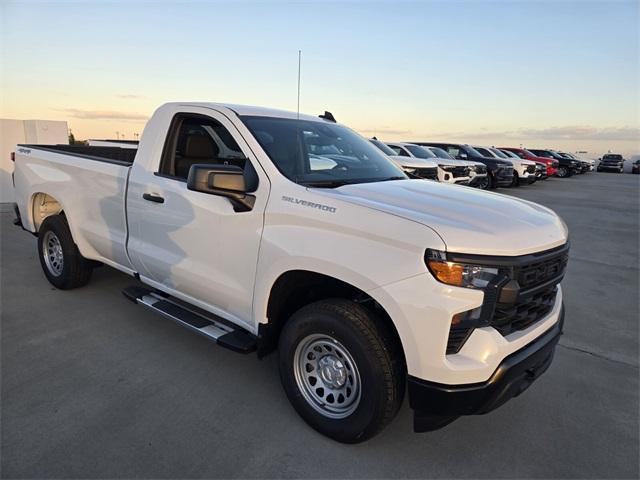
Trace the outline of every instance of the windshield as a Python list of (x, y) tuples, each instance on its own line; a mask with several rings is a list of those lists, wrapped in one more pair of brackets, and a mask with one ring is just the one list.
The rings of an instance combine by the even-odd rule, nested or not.
[(353, 183), (360, 183), (398, 179), (407, 179), (406, 175), (394, 163), (369, 141), (344, 126), (326, 122), (266, 117), (242, 116), (242, 120), (281, 173), (294, 182), (304, 185), (330, 188)]
[(387, 145), (381, 141), (376, 139), (370, 139), (370, 142), (377, 146), (381, 151), (387, 155), (391, 155), (393, 156), (397, 155), (395, 151), (393, 150)]
[(547, 158), (554, 158), (553, 154), (550, 152), (543, 150), (530, 150), (530, 152), (531, 152), (536, 156)]
[(603, 156), (603, 160), (621, 160), (622, 158), (622, 156), (618, 154), (606, 154)]
[(490, 150), (495, 153), (498, 157), (506, 159), (507, 158), (509, 158), (510, 157), (498, 149), (494, 148), (491, 148)]
[(453, 156), (452, 158), (445, 150), (438, 147), (428, 147), (428, 151), (429, 149), (436, 157), (444, 159), (453, 160)]
[(493, 156), (489, 154), (483, 154), (479, 151), (473, 147), (469, 145), (465, 145), (465, 148), (466, 152), (472, 156), (483, 157), (487, 157), (492, 158)]
[(519, 159), (520, 157), (515, 153), (508, 150), (499, 150), (503, 153), (508, 157)]
[(425, 159), (429, 159), (436, 158), (435, 154), (434, 154), (425, 148), (417, 145), (413, 145), (405, 144), (404, 147), (411, 152), (414, 157)]
[(494, 158), (495, 157), (488, 149), (481, 147), (474, 147), (477, 152), (482, 156), (490, 158)]

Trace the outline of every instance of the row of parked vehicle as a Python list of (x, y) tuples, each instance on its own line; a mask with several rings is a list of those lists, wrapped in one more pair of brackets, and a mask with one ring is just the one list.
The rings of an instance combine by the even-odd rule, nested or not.
[(488, 147), (465, 144), (434, 142), (384, 142), (374, 137), (370, 141), (386, 154), (408, 174), (413, 177), (434, 180), (441, 182), (467, 185), (483, 189), (517, 186), (525, 184), (529, 184), (555, 176), (562, 178), (595, 170), (595, 161), (578, 158), (572, 154), (553, 150), (529, 149), (509, 147)]

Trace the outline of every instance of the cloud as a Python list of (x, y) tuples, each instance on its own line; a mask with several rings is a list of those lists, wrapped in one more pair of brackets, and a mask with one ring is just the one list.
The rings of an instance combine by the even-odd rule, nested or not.
[(361, 129), (357, 130), (361, 133), (366, 135), (370, 134), (377, 135), (405, 135), (413, 132), (410, 130), (395, 129), (388, 127), (381, 127), (379, 128), (375, 128)]
[(640, 141), (640, 128), (627, 126), (621, 127), (608, 127), (600, 128), (592, 126), (554, 126), (545, 128), (526, 128), (514, 130), (494, 131), (492, 132), (483, 130), (476, 132), (444, 132), (433, 135), (442, 138), (463, 138), (486, 139), (497, 138), (506, 139), (529, 140), (540, 139), (547, 140), (604, 141)]
[(106, 110), (87, 110), (69, 108), (61, 110), (75, 118), (95, 120), (109, 120), (132, 121), (144, 121), (150, 117), (144, 114), (129, 112)]

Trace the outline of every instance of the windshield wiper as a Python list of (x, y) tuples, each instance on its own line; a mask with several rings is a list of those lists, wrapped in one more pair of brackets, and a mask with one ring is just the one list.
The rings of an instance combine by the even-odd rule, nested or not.
[(390, 176), (392, 177), (376, 178), (345, 179), (325, 180), (299, 182), (303, 185), (308, 187), (325, 188), (335, 188), (346, 185), (389, 181), (396, 180), (404, 180), (408, 178), (404, 176)]

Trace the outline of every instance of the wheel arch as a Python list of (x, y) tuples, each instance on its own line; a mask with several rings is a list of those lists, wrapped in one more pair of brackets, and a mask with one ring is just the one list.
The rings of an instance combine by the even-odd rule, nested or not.
[(260, 323), (258, 330), (258, 356), (263, 357), (277, 348), (278, 339), (283, 327), (294, 312), (306, 305), (320, 300), (332, 298), (341, 298), (350, 300), (360, 305), (370, 313), (373, 320), (385, 336), (389, 336), (392, 343), (397, 346), (402, 356), (403, 363), (405, 363), (401, 338), (392, 319), (383, 306), (363, 290), (347, 282), (332, 276), (308, 270), (290, 270), (280, 274), (271, 287), (268, 298), (266, 309), (266, 323)]
[(56, 197), (44, 192), (34, 192), (30, 198), (28, 206), (28, 213), (35, 233), (37, 233), (43, 221), (48, 217), (53, 215), (64, 214), (64, 208), (61, 202)]

